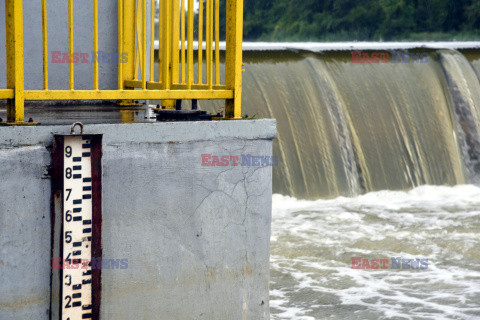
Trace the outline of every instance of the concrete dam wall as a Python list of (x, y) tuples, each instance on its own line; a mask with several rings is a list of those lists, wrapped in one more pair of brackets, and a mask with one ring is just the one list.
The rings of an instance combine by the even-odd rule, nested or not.
[[(269, 319), (269, 257), (272, 183), (272, 166), (254, 165), (205, 166), (201, 155), (232, 156), (272, 156), (272, 139), (276, 136), (276, 120), (133, 124), (107, 124), (87, 125), (84, 133), (103, 133), (102, 184), (102, 242), (104, 259), (125, 259), (123, 268), (102, 269), (101, 319)], [(51, 309), (51, 257), (52, 251), (51, 226), (51, 180), (50, 176), (52, 133), (69, 134), (71, 126), (0, 127), (0, 280), (0, 319), (48, 319), (59, 311)]]

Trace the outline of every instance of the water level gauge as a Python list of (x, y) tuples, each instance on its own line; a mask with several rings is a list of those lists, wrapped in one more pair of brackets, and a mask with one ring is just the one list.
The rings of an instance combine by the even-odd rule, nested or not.
[(102, 135), (88, 134), (73, 134), (69, 135), (54, 135), (53, 159), (54, 175), (53, 179), (54, 211), (52, 218), (53, 231), (52, 284), (52, 312), (52, 319), (72, 320), (89, 319), (99, 319), (101, 284), (101, 149)]

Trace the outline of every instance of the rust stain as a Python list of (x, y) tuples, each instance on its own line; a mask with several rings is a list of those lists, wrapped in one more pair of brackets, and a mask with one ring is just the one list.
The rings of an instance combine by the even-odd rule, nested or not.
[(9, 303), (5, 302), (0, 302), (0, 309), (6, 310), (7, 309), (19, 310), (21, 309), (30, 308), (36, 305), (44, 304), (48, 303), (50, 298), (49, 291), (46, 291), (42, 294), (38, 294), (34, 296), (29, 297), (24, 295), (20, 296), (9, 296), (14, 302)]
[(230, 268), (226, 268), (225, 270), (227, 275), (232, 278), (238, 279), (240, 275), (240, 274), (236, 272), (232, 269)]
[(215, 269), (216, 268), (207, 267), (205, 273), (206, 280), (211, 282), (215, 281), (216, 274)]
[(252, 271), (251, 267), (247, 258), (245, 258), (245, 266), (243, 270), (243, 274), (246, 276), (248, 276), (252, 275)]
[(125, 282), (120, 285), (113, 287), (106, 291), (107, 295), (111, 297), (122, 297), (136, 295), (147, 296), (151, 293), (156, 294), (158, 293), (159, 286), (159, 282), (154, 279), (150, 278), (148, 281), (137, 281)]

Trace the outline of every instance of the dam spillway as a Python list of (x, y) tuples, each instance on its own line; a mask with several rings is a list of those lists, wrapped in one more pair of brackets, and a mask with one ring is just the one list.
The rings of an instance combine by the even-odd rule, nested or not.
[[(478, 181), (479, 167), (479, 121), (480, 87), (478, 77), (480, 73), (480, 52), (478, 43), (369, 43), (321, 44), (309, 43), (245, 44), (244, 60), (245, 68), (243, 87), (244, 113), (253, 116), (278, 119), (278, 138), (274, 143), (274, 154), (279, 157), (279, 165), (273, 170), (273, 187), (275, 193), (310, 199), (343, 195), (349, 196), (377, 190), (404, 190), (424, 184), (441, 185), (452, 185)], [(405, 63), (352, 63), (352, 50), (370, 54), (377, 52), (400, 53), (425, 54), (425, 61)], [(201, 106), (212, 111), (217, 110), (221, 105), (202, 101)]]

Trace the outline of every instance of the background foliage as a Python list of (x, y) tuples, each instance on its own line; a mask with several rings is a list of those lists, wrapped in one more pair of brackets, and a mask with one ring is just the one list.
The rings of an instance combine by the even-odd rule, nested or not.
[[(480, 0), (274, 0), (244, 0), (244, 39), (252, 41), (320, 41), (385, 40), (479, 40), (480, 22)], [(221, 6), (225, 9), (225, 0), (221, 0)], [(220, 19), (224, 25), (224, 16)]]

